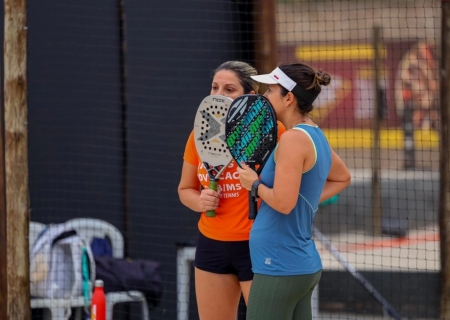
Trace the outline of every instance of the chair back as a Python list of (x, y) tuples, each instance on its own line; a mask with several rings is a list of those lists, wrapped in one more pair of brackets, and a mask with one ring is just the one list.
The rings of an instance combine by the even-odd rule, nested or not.
[(106, 238), (110, 240), (112, 248), (114, 258), (123, 258), (124, 254), (124, 242), (123, 237), (120, 231), (114, 226), (108, 222), (99, 219), (89, 218), (77, 218), (66, 221), (79, 235), (83, 237), (87, 240), (89, 244), (92, 242), (93, 238)]
[(31, 221), (29, 227), (29, 248), (30, 252), (31, 252), (33, 245), (35, 242), (35, 241), (39, 235), (46, 226), (45, 224), (39, 222), (35, 222)]

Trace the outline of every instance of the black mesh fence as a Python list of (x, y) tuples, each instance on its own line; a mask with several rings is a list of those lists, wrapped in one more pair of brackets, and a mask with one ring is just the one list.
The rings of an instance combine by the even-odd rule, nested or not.
[[(323, 129), (335, 151), (344, 159), (352, 174), (352, 185), (338, 196), (321, 205), (315, 219), (315, 226), (322, 236), (315, 239), (323, 261), (323, 274), (312, 300), (314, 319), (382, 319), (387, 308), (354, 277), (354, 269), (403, 317), (433, 319), (439, 316), (439, 283), (440, 261), (438, 216), (439, 186), (439, 69), (441, 1), (342, 1), (336, 0), (306, 1), (278, 1), (273, 12), (261, 12), (268, 5), (255, 0), (94, 1), (57, 2), (42, 0), (28, 3), (28, 89), (30, 199), (33, 240), (50, 224), (67, 224), (91, 244), (95, 251), (135, 261), (151, 261), (157, 264), (153, 272), (157, 305), (152, 308), (152, 298), (125, 303), (129, 295), (112, 298), (114, 319), (142, 319), (143, 300), (148, 302), (150, 319), (198, 319), (192, 265), (199, 215), (180, 204), (177, 192), (185, 146), (199, 102), (210, 92), (212, 70), (226, 60), (243, 60), (257, 67), (264, 65), (260, 15), (274, 15), (275, 27), (269, 30), (276, 38), (277, 62), (301, 61), (329, 73), (333, 80), (314, 105), (313, 120)], [(83, 317), (83, 306), (88, 304), (81, 295), (79, 306), (73, 299), (59, 307), (72, 310), (71, 318)], [(32, 302), (33, 318), (40, 319), (48, 315), (48, 305)], [(237, 319), (245, 319), (245, 305), (241, 302)], [(341, 255), (335, 256), (326, 243), (330, 243)], [(379, 179), (374, 183), (374, 166), (378, 167)], [(379, 42), (375, 36), (376, 30), (380, 32)]]

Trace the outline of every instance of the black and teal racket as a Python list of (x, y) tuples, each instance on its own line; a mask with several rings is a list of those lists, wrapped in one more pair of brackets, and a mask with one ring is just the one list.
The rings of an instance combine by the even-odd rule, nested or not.
[[(231, 155), (240, 167), (242, 162), (245, 163), (259, 175), (270, 155), (276, 146), (278, 130), (276, 117), (273, 108), (268, 99), (261, 95), (255, 94), (245, 94), (235, 99), (232, 103), (228, 111), (225, 129), (227, 145)], [(249, 193), (249, 219), (255, 219), (257, 212), (257, 200)]]
[[(233, 159), (227, 147), (225, 139), (225, 127), (226, 115), (233, 100), (227, 97), (219, 95), (210, 95), (203, 99), (198, 108), (194, 122), (194, 137), (196, 149), (208, 174), (210, 181), (209, 188), (213, 190), (217, 191), (218, 181), (220, 176)], [(215, 217), (215, 210), (207, 210), (206, 216), (211, 217)]]

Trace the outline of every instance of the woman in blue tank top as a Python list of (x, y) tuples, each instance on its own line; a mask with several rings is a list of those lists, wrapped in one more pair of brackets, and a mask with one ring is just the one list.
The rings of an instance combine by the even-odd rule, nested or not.
[(330, 84), (330, 74), (315, 71), (307, 65), (299, 63), (281, 65), (269, 74), (251, 77), (255, 80), (268, 85), (268, 90), (264, 95), (271, 103), (278, 118), (288, 130), (282, 135), (276, 149), (271, 155), (259, 178), (256, 173), (244, 164), (242, 169), (238, 169), (242, 186), (262, 199), (261, 206), (251, 231), (250, 240), (250, 248), (254, 277), (250, 292), (247, 313), (247, 320), (302, 320), (311, 319), (311, 295), (321, 276), (322, 266), (320, 257), (312, 237), (312, 225), (319, 203), (337, 194), (350, 184), (350, 173), (342, 160), (330, 147), (326, 138), (320, 128), (310, 119), (309, 114), (313, 108), (313, 102), (321, 91), (321, 86)]

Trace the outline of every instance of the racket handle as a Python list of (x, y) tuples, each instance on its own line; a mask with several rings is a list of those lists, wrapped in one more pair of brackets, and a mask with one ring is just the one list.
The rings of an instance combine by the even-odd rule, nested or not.
[(257, 201), (251, 194), (251, 192), (249, 192), (249, 212), (248, 219), (253, 220), (256, 218), (257, 212), (258, 210), (257, 205)]
[[(210, 179), (210, 182), (209, 189), (216, 191), (217, 191), (218, 187), (218, 179)], [(206, 212), (206, 216), (209, 217), (216, 217), (216, 213), (215, 210), (207, 210)]]

